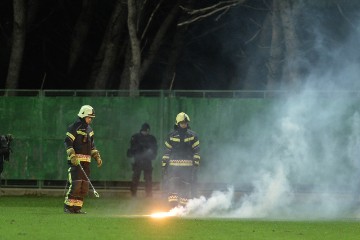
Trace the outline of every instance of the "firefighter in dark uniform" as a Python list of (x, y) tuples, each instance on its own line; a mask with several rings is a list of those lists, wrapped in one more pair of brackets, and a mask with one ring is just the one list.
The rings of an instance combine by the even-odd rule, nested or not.
[(93, 157), (96, 161), (99, 168), (102, 164), (102, 160), (99, 152), (96, 148), (94, 142), (94, 133), (90, 125), (90, 124), (95, 116), (95, 110), (89, 105), (83, 105), (78, 114), (78, 119), (73, 124), (69, 126), (66, 135), (65, 142), (64, 142), (68, 158), (69, 169), (68, 170), (68, 179), (69, 187), (65, 197), (64, 206), (64, 213), (86, 213), (80, 210), (82, 209), (84, 198), (87, 194), (89, 189), (89, 182), (79, 166), (80, 163), (87, 176), (90, 177), (90, 167), (91, 157)]
[(191, 197), (192, 185), (196, 176), (196, 171), (200, 161), (200, 153), (199, 155), (200, 145), (197, 134), (193, 131), (189, 129), (190, 118), (186, 113), (182, 112), (176, 116), (176, 119), (174, 129), (168, 136), (165, 142), (165, 151), (162, 160), (163, 173), (168, 195), (168, 201), (172, 207), (181, 206), (185, 206)]
[(136, 196), (140, 178), (142, 170), (144, 173), (145, 189), (146, 197), (152, 197), (152, 161), (156, 158), (157, 152), (157, 142), (155, 137), (150, 134), (150, 125), (147, 123), (143, 123), (141, 127), (140, 132), (135, 134), (131, 138), (130, 143), (130, 147), (127, 152), (127, 157), (133, 157), (134, 161), (132, 165), (133, 174), (132, 179), (131, 188), (130, 188), (132, 196)]

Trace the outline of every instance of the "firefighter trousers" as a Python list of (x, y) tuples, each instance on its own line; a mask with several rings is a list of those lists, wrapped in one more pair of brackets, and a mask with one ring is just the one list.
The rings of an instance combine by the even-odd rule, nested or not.
[(185, 206), (191, 197), (191, 192), (193, 173), (193, 166), (168, 166), (166, 172), (167, 170), (167, 183), (168, 201), (172, 207), (173, 206), (181, 205)]
[[(75, 211), (79, 211), (82, 207), (83, 206), (84, 198), (88, 193), (89, 189), (89, 183), (87, 179), (81, 169), (80, 166), (77, 166), (71, 165), (68, 170), (68, 190), (66, 194), (64, 204), (64, 208), (66, 208), (72, 212)], [(83, 168), (85, 172), (88, 177), (90, 176), (90, 167), (89, 162), (81, 162)]]

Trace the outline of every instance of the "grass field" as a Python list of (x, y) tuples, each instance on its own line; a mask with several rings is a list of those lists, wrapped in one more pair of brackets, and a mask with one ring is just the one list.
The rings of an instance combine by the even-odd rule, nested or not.
[(84, 210), (89, 214), (63, 214), (63, 198), (57, 197), (32, 197), (26, 196), (22, 197), (0, 196), (0, 240), (35, 239), (104, 239), (108, 240), (115, 239), (136, 240), (149, 239), (194, 239), (198, 240), (221, 239), (284, 239), (288, 240), (297, 239), (347, 239), (360, 239), (360, 221), (355, 219), (294, 221), (262, 219), (249, 219), (187, 218), (173, 217), (156, 219), (146, 216), (153, 212), (166, 210), (159, 199), (103, 198), (88, 197), (85, 202)]

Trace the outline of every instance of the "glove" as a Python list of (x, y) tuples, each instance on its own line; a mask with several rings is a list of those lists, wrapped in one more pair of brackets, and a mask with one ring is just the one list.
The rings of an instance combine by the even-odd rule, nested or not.
[(70, 159), (71, 163), (76, 166), (77, 166), (81, 163), (80, 162), (76, 157), (74, 154)]
[(91, 155), (97, 162), (98, 167), (101, 167), (102, 165), (102, 160), (100, 154), (98, 150), (92, 150), (91, 153)]
[(168, 155), (164, 155), (162, 158), (162, 167), (165, 168), (168, 166), (169, 158), (169, 156)]
[(199, 159), (195, 159), (194, 161), (193, 159), (193, 166), (197, 168), (197, 166), (198, 168), (200, 163)]
[(71, 162), (72, 164), (76, 166), (80, 164), (80, 161), (76, 158), (75, 151), (73, 148), (70, 148), (66, 150), (67, 152), (68, 158)]
[(200, 155), (196, 153), (195, 155), (194, 153), (193, 160), (193, 166), (197, 168), (198, 166), (199, 168), (200, 162)]
[(97, 159), (96, 159), (98, 167), (99, 169), (102, 165), (102, 160), (103, 159), (99, 158)]

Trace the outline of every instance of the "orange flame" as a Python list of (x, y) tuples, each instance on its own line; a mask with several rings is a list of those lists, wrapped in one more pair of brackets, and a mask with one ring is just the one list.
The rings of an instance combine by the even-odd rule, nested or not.
[(150, 217), (153, 218), (162, 218), (171, 217), (175, 216), (175, 214), (171, 212), (158, 212), (150, 214)]

